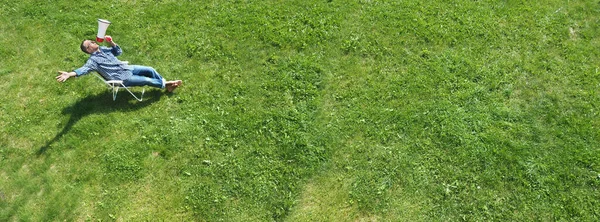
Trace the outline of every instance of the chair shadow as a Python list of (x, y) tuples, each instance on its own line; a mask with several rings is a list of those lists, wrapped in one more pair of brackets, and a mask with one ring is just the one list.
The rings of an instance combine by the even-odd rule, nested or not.
[[(116, 101), (112, 101), (112, 93), (107, 91), (99, 94), (86, 97), (67, 107), (62, 110), (61, 114), (66, 115), (70, 114), (70, 118), (62, 130), (54, 138), (49, 141), (37, 151), (37, 156), (44, 154), (53, 144), (67, 134), (78, 121), (91, 114), (103, 114), (117, 111), (120, 112), (129, 112), (138, 110), (147, 106), (159, 100), (164, 94), (159, 90), (150, 90), (145, 93), (143, 102), (139, 102), (129, 95), (124, 94), (120, 97), (117, 97)], [(126, 95), (128, 99), (125, 99)]]

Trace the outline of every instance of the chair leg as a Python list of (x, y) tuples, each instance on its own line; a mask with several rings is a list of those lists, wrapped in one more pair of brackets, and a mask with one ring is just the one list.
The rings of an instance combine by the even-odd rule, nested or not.
[(113, 83), (112, 87), (113, 95), (113, 101), (115, 101), (117, 96), (117, 94), (119, 90), (119, 86), (118, 85), (114, 85)]
[(120, 85), (127, 90), (135, 99), (141, 102), (143, 99), (143, 95), (145, 91), (145, 88), (143, 88), (140, 98), (137, 97), (134, 93), (130, 91), (128, 87), (127, 87), (122, 84)]

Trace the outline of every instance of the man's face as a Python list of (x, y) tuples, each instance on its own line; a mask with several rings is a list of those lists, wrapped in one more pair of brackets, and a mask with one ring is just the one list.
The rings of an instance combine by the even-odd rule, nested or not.
[(90, 40), (86, 40), (83, 44), (86, 49), (87, 52), (91, 54), (92, 53), (96, 51), (97, 51), (99, 46), (98, 45), (95, 41)]

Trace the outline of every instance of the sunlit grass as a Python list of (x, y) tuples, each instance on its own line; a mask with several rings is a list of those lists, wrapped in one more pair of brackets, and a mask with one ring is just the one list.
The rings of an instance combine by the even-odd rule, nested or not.
[[(239, 1), (164, 1), (54, 1), (15, 1), (0, 3), (0, 85), (6, 92), (0, 99), (0, 220), (15, 221), (103, 220), (228, 221), (419, 221), (559, 220), (596, 221), (599, 216), (600, 185), (599, 118), (598, 30), (597, 3), (583, 1), (507, 2), (483, 1), (422, 2), (412, 1), (311, 1), (267, 2)], [(57, 70), (72, 70), (82, 65), (88, 57), (78, 49), (82, 38), (94, 38), (97, 17), (113, 21), (108, 31), (125, 50), (121, 58), (135, 64), (154, 66), (167, 79), (183, 79), (184, 85), (171, 94), (147, 88), (144, 102), (137, 102), (122, 92), (115, 102), (100, 81), (91, 75), (59, 84), (54, 79)]]

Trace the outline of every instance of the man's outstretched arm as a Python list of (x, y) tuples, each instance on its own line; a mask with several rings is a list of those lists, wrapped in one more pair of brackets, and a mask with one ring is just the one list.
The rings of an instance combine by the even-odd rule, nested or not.
[(67, 72), (63, 71), (59, 71), (57, 72), (61, 74), (57, 76), (56, 79), (59, 82), (64, 82), (71, 77), (77, 76), (75, 72)]

